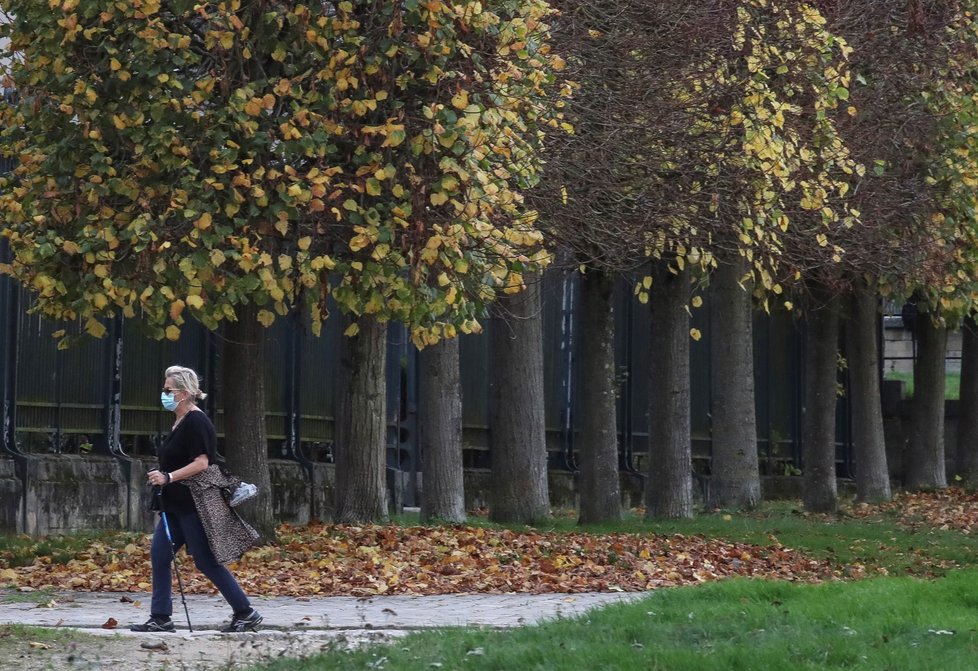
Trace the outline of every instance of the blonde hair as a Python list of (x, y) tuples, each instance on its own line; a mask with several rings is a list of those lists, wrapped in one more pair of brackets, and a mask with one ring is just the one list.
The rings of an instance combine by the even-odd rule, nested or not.
[(171, 366), (166, 369), (164, 378), (172, 379), (174, 385), (177, 389), (189, 392), (196, 401), (202, 401), (208, 395), (200, 390), (199, 382), (199, 378), (196, 372), (189, 368), (181, 366)]

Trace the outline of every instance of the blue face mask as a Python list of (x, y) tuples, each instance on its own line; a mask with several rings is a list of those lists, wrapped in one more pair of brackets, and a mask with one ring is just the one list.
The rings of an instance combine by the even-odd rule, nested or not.
[(170, 393), (162, 392), (160, 397), (161, 403), (164, 409), (171, 411), (175, 410), (178, 404), (178, 403), (174, 398), (174, 394)]

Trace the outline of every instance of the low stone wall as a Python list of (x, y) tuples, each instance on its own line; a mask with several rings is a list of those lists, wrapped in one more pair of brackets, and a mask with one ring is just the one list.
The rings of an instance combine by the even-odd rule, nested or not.
[[(150, 490), (145, 483), (145, 473), (150, 467), (150, 461), (126, 460), (100, 456), (52, 455), (27, 457), (24, 461), (24, 477), (19, 477), (14, 459), (0, 459), (0, 530), (37, 536), (67, 533), (82, 530), (118, 530), (149, 531), (155, 519), (149, 509)], [(275, 460), (270, 463), (274, 514), (278, 520), (302, 525), (314, 518), (328, 519), (331, 514), (335, 478), (332, 464), (315, 464), (311, 483), (306, 470), (295, 461)]]

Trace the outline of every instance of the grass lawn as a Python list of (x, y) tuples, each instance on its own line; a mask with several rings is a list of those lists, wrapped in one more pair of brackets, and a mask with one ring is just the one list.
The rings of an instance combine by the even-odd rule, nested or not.
[(855, 582), (812, 585), (738, 579), (700, 586), (658, 590), (639, 602), (602, 609), (580, 618), (553, 621), (540, 626), (504, 631), (456, 629), (415, 634), (392, 644), (349, 652), (335, 652), (305, 660), (286, 660), (254, 668), (264, 671), (324, 671), (328, 669), (386, 669), (405, 671), (440, 669), (554, 671), (633, 670), (649, 671), (831, 669), (916, 670), (931, 669), (947, 671), (975, 669), (978, 644), (978, 570), (956, 571), (939, 580), (888, 577)]
[[(909, 372), (886, 371), (884, 375), (885, 379), (892, 380), (900, 380), (904, 382), (903, 393), (903, 398), (913, 398), (914, 382), (913, 373)], [(960, 373), (956, 372), (947, 372), (945, 382), (945, 396), (947, 400), (958, 400), (960, 395)]]

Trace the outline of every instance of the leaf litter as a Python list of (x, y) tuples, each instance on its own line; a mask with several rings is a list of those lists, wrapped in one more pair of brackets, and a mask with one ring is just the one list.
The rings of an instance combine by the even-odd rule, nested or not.
[[(588, 591), (629, 592), (706, 582), (738, 576), (812, 582), (835, 577), (835, 568), (828, 562), (816, 560), (772, 540), (769, 547), (689, 535), (559, 533), (460, 526), (433, 527), (382, 525), (351, 526), (315, 523), (304, 526), (283, 525), (279, 529), (279, 544), (255, 548), (230, 567), (248, 593), (272, 596), (373, 596), (382, 594), (423, 595), (462, 593), (575, 593)], [(40, 556), (29, 566), (3, 569), (0, 581), (18, 588), (41, 589), (52, 587), (82, 591), (146, 592), (150, 587), (149, 534), (121, 548), (96, 540), (69, 561), (59, 563)], [(213, 585), (194, 569), (191, 561), (183, 561), (180, 568), (187, 593), (213, 594)]]

